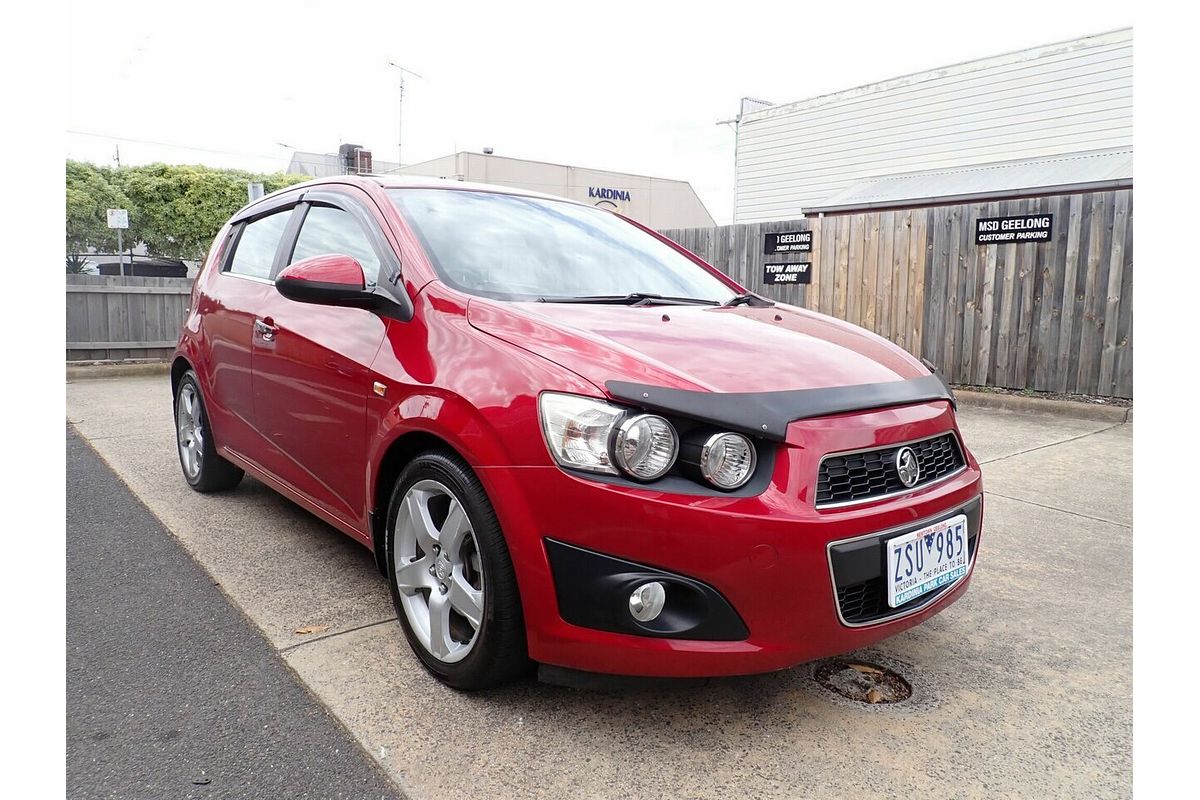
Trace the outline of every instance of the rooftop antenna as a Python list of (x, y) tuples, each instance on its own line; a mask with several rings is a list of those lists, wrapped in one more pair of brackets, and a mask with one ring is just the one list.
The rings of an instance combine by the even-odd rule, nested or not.
[(424, 77), (407, 68), (392, 61), (388, 61), (388, 65), (399, 70), (400, 74), (398, 111), (398, 130), (397, 153), (397, 172), (402, 167), (402, 116), (403, 102), (405, 90), (405, 75), (406, 73), (420, 79)]

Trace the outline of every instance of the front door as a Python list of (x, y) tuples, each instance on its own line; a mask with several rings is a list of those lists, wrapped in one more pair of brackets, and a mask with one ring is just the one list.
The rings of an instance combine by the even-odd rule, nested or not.
[[(366, 400), (372, 389), (370, 367), (385, 335), (385, 321), (369, 311), (295, 302), (273, 291), (256, 322), (253, 368), (254, 424), (269, 442), (267, 469), (321, 506), (324, 510), (360, 529), (365, 529)], [(391, 255), (369, 214), (349, 198), (327, 193), (308, 195), (296, 213), (303, 214), (292, 254), (287, 263), (322, 254), (346, 254), (360, 261), (369, 282), (378, 281), (381, 261)], [(323, 197), (328, 202), (308, 202), (312, 196)]]

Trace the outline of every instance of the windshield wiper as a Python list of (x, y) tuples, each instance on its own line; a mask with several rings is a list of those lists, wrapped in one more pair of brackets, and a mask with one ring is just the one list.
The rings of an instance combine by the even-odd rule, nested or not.
[(722, 304), (721, 307), (733, 307), (742, 305), (746, 305), (756, 307), (768, 307), (776, 304), (772, 301), (756, 294), (747, 292), (739, 294)]
[(613, 304), (634, 306), (645, 305), (691, 304), (700, 305), (719, 305), (716, 301), (698, 298), (667, 296), (652, 293), (640, 292), (635, 292), (624, 295), (604, 295), (569, 297), (538, 297), (536, 302), (553, 303), (592, 304)]

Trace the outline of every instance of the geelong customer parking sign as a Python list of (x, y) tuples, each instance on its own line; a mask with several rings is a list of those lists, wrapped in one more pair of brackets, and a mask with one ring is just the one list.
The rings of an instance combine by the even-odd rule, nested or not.
[(1053, 214), (1042, 214), (976, 219), (975, 245), (1048, 241), (1052, 238)]
[(812, 252), (812, 231), (790, 231), (786, 232), (768, 233), (764, 235), (764, 255), (792, 252)]

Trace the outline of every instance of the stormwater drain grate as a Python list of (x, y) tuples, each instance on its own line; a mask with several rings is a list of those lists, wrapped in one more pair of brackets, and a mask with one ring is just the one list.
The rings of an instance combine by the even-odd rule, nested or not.
[(815, 670), (814, 679), (825, 688), (849, 699), (870, 704), (893, 703), (911, 698), (912, 689), (909, 683), (897, 673), (883, 667), (866, 662), (834, 660), (822, 663)]

